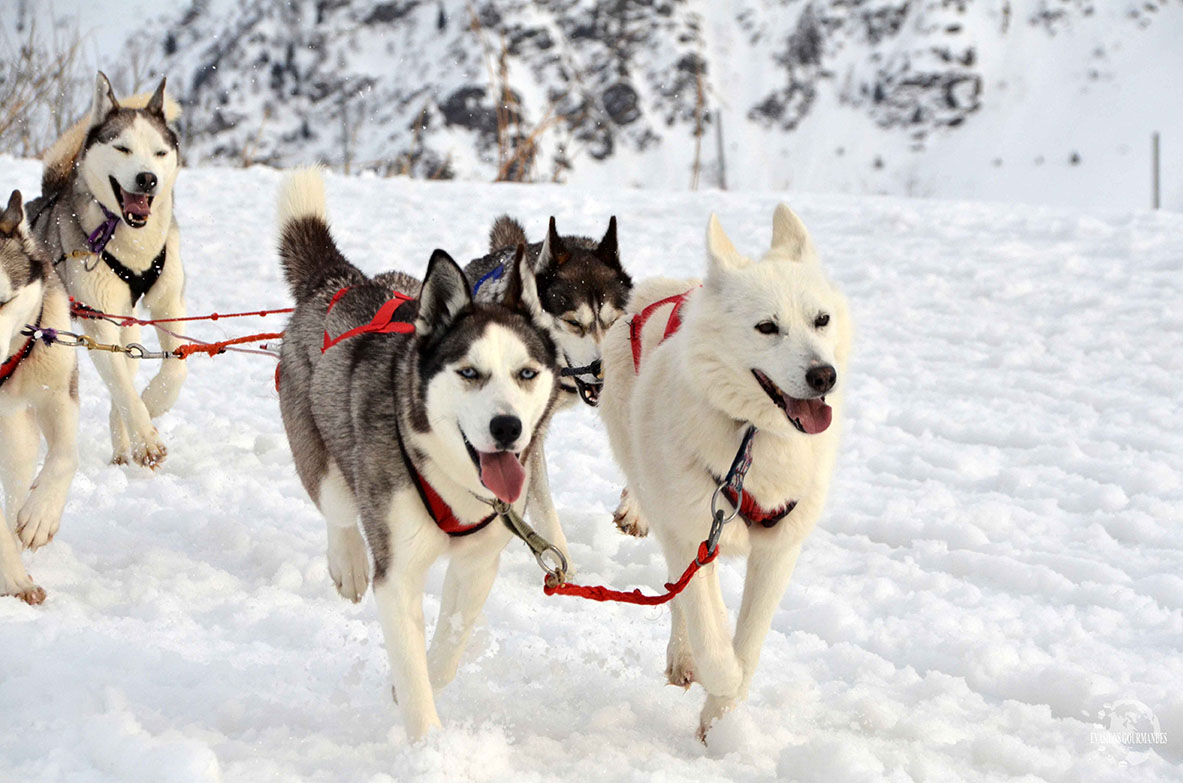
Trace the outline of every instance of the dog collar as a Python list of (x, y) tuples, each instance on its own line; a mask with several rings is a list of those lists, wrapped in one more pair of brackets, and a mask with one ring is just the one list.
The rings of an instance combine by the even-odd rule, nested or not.
[(104, 215), (104, 221), (86, 238), (86, 244), (91, 253), (104, 253), (107, 245), (111, 240), (120, 220), (119, 216), (112, 213), (100, 202), (96, 201)]
[(128, 287), (132, 298), (131, 303), (134, 308), (140, 298), (148, 293), (158, 280), (163, 270), (167, 253), (167, 242), (148, 269), (138, 273), (125, 266), (114, 256), (105, 250), (99, 251), (102, 259), (107, 265)]
[[(19, 350), (0, 364), (0, 387), (2, 387), (16, 371), (19, 366), (31, 353), (36, 341), (35, 337), (31, 334)], [(34, 334), (40, 328), (44, 305), (32, 328)]]

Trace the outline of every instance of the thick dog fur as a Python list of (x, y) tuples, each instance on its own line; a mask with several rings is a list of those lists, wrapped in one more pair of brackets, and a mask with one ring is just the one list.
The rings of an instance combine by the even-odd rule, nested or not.
[[(786, 587), (802, 545), (823, 510), (839, 440), (846, 366), (852, 330), (844, 297), (825, 277), (804, 224), (783, 204), (774, 215), (772, 248), (756, 263), (740, 256), (712, 215), (707, 238), (709, 269), (705, 282), (658, 280), (639, 286), (628, 306), (633, 314), (666, 297), (690, 290), (680, 330), (662, 342), (671, 305), (656, 309), (642, 330), (643, 350), (639, 374), (635, 373), (628, 318), (610, 329), (604, 348), (605, 385), (599, 402), (614, 454), (626, 475), (627, 489), (618, 514), (624, 527), (654, 531), (666, 557), (672, 579), (682, 573), (709, 532), (715, 476), (725, 476), (749, 423), (759, 427), (745, 488), (765, 509), (776, 509), (795, 499), (796, 507), (774, 527), (746, 526), (739, 516), (726, 526), (720, 544), (722, 555), (747, 557), (747, 572), (734, 640), (719, 585), (718, 560), (703, 568), (672, 603), (672, 628), (667, 654), (667, 676), (672, 684), (701, 683), (709, 695), (700, 717), (699, 735), (703, 740), (712, 723), (746, 696), (772, 616)], [(827, 429), (812, 435), (800, 431), (752, 373), (758, 369), (788, 396), (816, 404), (819, 395), (806, 374), (817, 368), (810, 378), (832, 370), (836, 385), (823, 391), (833, 417)]]
[[(30, 604), (42, 603), (46, 594), (27, 574), (20, 556), (20, 545), (34, 550), (48, 543), (58, 530), (69, 487), (77, 467), (78, 380), (76, 354), (71, 349), (36, 343), (0, 388), (0, 479), (3, 483), (6, 516), (0, 512), (0, 595), (13, 595)], [(40, 324), (44, 328), (67, 330), (70, 324), (69, 300), (44, 250), (32, 238), (24, 218), (20, 193), (15, 190), (0, 217), (0, 363), (23, 350), (28, 338), (20, 333), (28, 325)], [(41, 471), (34, 477), (42, 433), (49, 447)]]
[[(342, 256), (328, 231), (322, 177), (313, 169), (288, 176), (280, 198), (280, 257), (297, 305), (286, 332), (281, 359), (280, 405), (299, 476), (328, 522), (329, 571), (343, 596), (360, 601), (369, 580), (365, 543), (372, 554), (374, 592), (406, 732), (413, 740), (439, 724), (432, 691), (453, 679), (463, 648), (496, 574), (499, 557), (511, 534), (498, 520), (467, 536), (449, 537), (433, 522), (416, 490), (399, 445), (400, 433), (414, 470), (427, 479), (464, 523), (471, 524), (489, 516), (491, 497), (471, 454), (520, 452), (525, 465), (524, 486), (529, 486), (530, 453), (539, 446), (558, 393), (554, 343), (534, 323), (541, 315), (530, 267), (520, 250), (508, 275), (510, 285), (503, 303), (474, 303), (460, 268), (442, 250), (434, 253), (423, 282), (397, 271), (368, 278)], [(418, 299), (398, 309), (397, 320), (414, 322), (414, 334), (363, 334), (322, 351), (322, 339), (367, 323), (396, 290)], [(429, 566), (446, 552), (451, 558), (431, 653), (426, 652), (422, 608), (423, 583)], [(495, 443), (496, 417), (516, 416), (522, 429), (512, 444)], [(512, 503), (521, 514), (527, 501), (525, 492)], [(346, 286), (348, 290), (329, 311), (330, 298)], [(366, 541), (357, 532), (359, 515)]]
[[(163, 79), (154, 94), (116, 100), (105, 76), (99, 73), (90, 116), (66, 133), (50, 150), (45, 159), (41, 197), (28, 205), (32, 231), (48, 250), (71, 296), (84, 305), (112, 314), (131, 314), (134, 308), (129, 286), (98, 256), (73, 257), (69, 254), (85, 249), (85, 239), (105, 220), (100, 204), (121, 218), (106, 250), (132, 273), (144, 273), (164, 249), (166, 259), (159, 278), (142, 299), (151, 319), (185, 317), (183, 293), (184, 275), (179, 254), (179, 229), (173, 213), (173, 188), (180, 164), (179, 140), (169, 124), (180, 113), (176, 103), (165, 97)], [(114, 462), (156, 467), (168, 453), (152, 421), (173, 406), (187, 373), (184, 361), (167, 358), (140, 396), (134, 384), (138, 361), (120, 354), (90, 352), (112, 398), (110, 421)], [(103, 320), (83, 320), (84, 331), (102, 343), (140, 342), (139, 326), (121, 327)], [(132, 226), (122, 203), (125, 194), (150, 194), (150, 213), (142, 225)], [(162, 349), (174, 350), (182, 342), (165, 331), (156, 330)], [(116, 193), (112, 181), (118, 184), (123, 194)]]
[[(495, 301), (504, 291), (504, 279), (485, 277), (510, 258), (516, 246), (524, 244), (536, 277), (538, 295), (544, 310), (542, 321), (558, 348), (560, 365), (570, 368), (587, 366), (600, 359), (602, 342), (608, 330), (622, 314), (633, 283), (621, 264), (615, 218), (611, 218), (604, 236), (598, 241), (579, 236), (560, 236), (552, 216), (545, 241), (529, 244), (521, 223), (507, 215), (503, 215), (495, 221), (490, 233), (490, 253), (466, 266), (465, 275), (474, 287), (484, 278), (476, 294), (477, 301)], [(567, 555), (568, 547), (551, 495), (544, 451), (541, 442), (532, 454), (530, 497), (531, 515), (543, 535)], [(578, 389), (569, 378), (561, 383), (559, 409), (578, 404)], [(589, 382), (598, 380), (587, 373), (580, 378)]]

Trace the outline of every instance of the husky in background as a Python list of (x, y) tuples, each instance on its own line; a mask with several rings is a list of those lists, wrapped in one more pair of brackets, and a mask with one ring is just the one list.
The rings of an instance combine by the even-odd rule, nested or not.
[[(46, 154), (41, 197), (28, 205), (33, 234), (48, 248), (71, 297), (83, 305), (110, 314), (131, 315), (141, 300), (153, 319), (184, 317), (183, 274), (179, 253), (179, 229), (173, 213), (173, 188), (180, 164), (179, 141), (170, 124), (179, 114), (179, 105), (166, 97), (164, 79), (150, 96), (135, 96), (118, 102), (106, 77), (99, 72), (90, 116), (66, 133)], [(152, 421), (168, 410), (178, 397), (186, 372), (184, 361), (166, 358), (140, 397), (134, 384), (138, 361), (118, 353), (90, 352), (112, 399), (110, 418), (114, 464), (131, 462), (155, 469), (168, 453)], [(85, 332), (101, 343), (139, 342), (139, 326), (120, 327), (105, 320), (84, 319)], [(158, 328), (157, 333), (162, 349), (172, 351), (181, 341)]]
[(722, 477), (726, 476), (749, 427), (756, 426), (749, 468), (735, 519), (724, 527), (719, 547), (723, 555), (747, 556), (747, 572), (734, 640), (730, 633), (715, 560), (701, 570), (673, 602), (666, 674), (671, 684), (701, 683), (709, 695), (700, 717), (699, 736), (704, 742), (711, 724), (747, 695), (763, 642), (803, 544), (823, 510), (838, 446), (846, 366), (852, 330), (844, 297), (826, 278), (804, 225), (789, 208), (781, 204), (774, 213), (772, 246), (758, 262), (740, 256), (713, 215), (706, 234), (709, 266), (706, 282), (658, 280), (641, 285), (628, 305), (634, 316), (610, 329), (604, 351), (604, 385), (600, 407), (613, 451), (626, 476), (627, 488), (619, 515), (632, 530), (654, 529), (674, 581), (695, 557), (712, 524), (712, 498)]
[[(615, 215), (600, 242), (582, 236), (560, 236), (552, 215), (544, 242), (529, 243), (521, 223), (505, 214), (496, 220), (490, 232), (490, 254), (469, 263), (464, 270), (478, 302), (493, 302), (503, 295), (507, 277), (504, 273), (516, 247), (524, 244), (536, 278), (538, 295), (544, 312), (541, 321), (558, 347), (559, 364), (562, 369), (598, 368), (604, 336), (624, 311), (633, 283), (621, 265)], [(541, 533), (567, 555), (568, 547), (551, 495), (544, 451), (541, 444), (532, 452), (530, 502)], [(587, 369), (582, 373), (561, 379), (558, 409), (572, 406), (582, 397), (594, 406), (602, 381), (595, 369)]]
[[(297, 305), (283, 341), (279, 387), (281, 411), (300, 480), (328, 522), (328, 568), (341, 594), (357, 602), (369, 581), (366, 542), (372, 555), (374, 592), (406, 733), (414, 740), (440, 724), (432, 691), (453, 679), (463, 650), (495, 577), (500, 555), (511, 534), (490, 512), (495, 499), (524, 511), (532, 452), (539, 447), (558, 392), (554, 344), (534, 323), (541, 315), (533, 273), (520, 248), (508, 270), (505, 299), (496, 303), (476, 303), (460, 268), (444, 251), (434, 251), (423, 282), (397, 271), (368, 278), (341, 255), (328, 229), (323, 182), (316, 169), (288, 175), (280, 195), (280, 258)], [(426, 651), (422, 601), (424, 579), (431, 564), (446, 553), (451, 557), (430, 654)], [(337, 339), (370, 322), (399, 292), (409, 298), (388, 314), (394, 332)], [(365, 543), (357, 530), (360, 515)]]
[[(78, 418), (77, 371), (76, 353), (71, 349), (49, 346), (24, 333), (27, 327), (66, 330), (71, 325), (68, 297), (43, 249), (32, 239), (25, 221), (20, 192), (14, 191), (0, 217), (0, 468), (7, 519), (0, 513), (0, 595), (13, 595), (30, 604), (42, 603), (46, 592), (34, 583), (21, 562), (20, 545), (34, 550), (48, 543), (58, 530), (69, 487), (77, 467), (76, 435)], [(34, 480), (42, 432), (49, 446), (43, 467)]]

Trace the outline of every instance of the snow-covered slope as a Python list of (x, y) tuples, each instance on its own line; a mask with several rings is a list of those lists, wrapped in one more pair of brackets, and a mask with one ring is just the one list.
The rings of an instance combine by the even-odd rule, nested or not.
[[(1183, 211), (1183, 104), (1177, 84), (1183, 65), (1183, 0), (841, 0), (782, 0), (621, 2), (617, 0), (355, 0), (197, 0), (127, 29), (127, 43), (105, 49), (108, 71), (125, 72), (131, 63), (165, 73), (190, 110), (185, 121), (189, 161), (237, 164), (243, 160), (289, 165), (318, 159), (340, 168), (489, 180), (505, 169), (526, 165), (529, 180), (682, 189), (691, 183), (701, 118), (700, 182), (716, 184), (722, 159), (729, 187), (930, 196), (1052, 203), (1124, 210), (1150, 206), (1150, 133), (1163, 133), (1164, 207)], [(534, 137), (539, 146), (526, 163), (506, 163), (498, 150), (498, 105), (510, 104), (501, 118), (508, 136)], [(87, 0), (80, 13), (110, 42), (102, 1)]]
[[(653, 781), (1177, 781), (1183, 773), (1183, 549), (1183, 439), (1178, 378), (1183, 371), (1183, 217), (1166, 214), (1083, 215), (1055, 210), (893, 199), (801, 195), (792, 199), (852, 303), (858, 327), (846, 437), (828, 514), (808, 543), (767, 642), (749, 703), (718, 727), (705, 749), (692, 736), (702, 694), (663, 685), (668, 611), (544, 597), (533, 558), (512, 544), (460, 674), (438, 699), (446, 727), (418, 747), (407, 747), (389, 693), (386, 662), (371, 597), (354, 607), (338, 598), (325, 572), (323, 524), (297, 482), (280, 422), (269, 359), (248, 356), (194, 357), (181, 402), (160, 424), (171, 454), (160, 473), (108, 466), (107, 397), (89, 360), (83, 360), (81, 466), (57, 541), (27, 561), (50, 598), (41, 608), (0, 599), (0, 700), (8, 729), (0, 734), (0, 780), (7, 781)], [(703, 226), (714, 209), (742, 248), (754, 251), (768, 241), (775, 193), (647, 192), (330, 177), (328, 185), (334, 228), (349, 256), (371, 272), (396, 266), (420, 273), (436, 245), (464, 258), (481, 250), (490, 218), (509, 209), (536, 235), (551, 210), (571, 230), (591, 230), (618, 213), (624, 259), (635, 276), (695, 274), (701, 270)], [(182, 172), (178, 200), (191, 311), (255, 309), (286, 303), (273, 246), (275, 171), (198, 168)], [(621, 483), (595, 415), (583, 409), (562, 415), (551, 432), (552, 482), (582, 579), (622, 586), (659, 587), (666, 573), (654, 541), (622, 538), (609, 522)], [(1089, 740), (1127, 699), (1155, 713), (1169, 742), (1155, 753), (1119, 758)], [(0, 182), (35, 192), (40, 172), (33, 162), (0, 159)], [(276, 325), (263, 321), (192, 326), (207, 339)], [(723, 566), (724, 595), (737, 606), (742, 572)], [(433, 624), (442, 578), (430, 579), (425, 613)]]

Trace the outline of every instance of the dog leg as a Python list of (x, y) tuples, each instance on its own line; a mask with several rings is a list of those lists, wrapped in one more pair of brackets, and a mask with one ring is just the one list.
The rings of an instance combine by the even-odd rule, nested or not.
[(27, 499), (37, 463), (39, 440), (33, 410), (24, 408), (0, 417), (0, 480), (3, 484), (8, 520), (8, 530), (15, 530), (20, 507)]
[[(168, 453), (152, 423), (146, 407), (134, 387), (134, 361), (122, 355), (99, 351), (91, 351), (91, 356), (100, 375), (111, 393), (112, 401), (130, 433), (131, 449), (131, 458), (137, 464), (154, 469), (160, 465)], [(101, 343), (116, 343), (121, 338), (120, 330), (115, 326), (104, 321), (88, 320), (84, 322), (86, 333)], [(112, 462), (126, 461), (128, 454), (116, 450)], [(113, 445), (118, 450), (121, 445), (117, 432), (112, 431)]]
[(620, 500), (613, 516), (613, 522), (621, 532), (636, 537), (646, 537), (649, 531), (648, 524), (641, 514), (640, 508), (626, 486), (621, 492)]
[(695, 680), (693, 658), (689, 647), (688, 634), (684, 612), (680, 598), (675, 598), (670, 602), (671, 614), (671, 633), (667, 648), (667, 665), (665, 673), (669, 684), (688, 689)]
[(455, 545), (446, 575), (439, 617), (428, 655), (428, 662), (431, 684), (438, 690), (454, 679), (464, 649), (472, 633), (473, 626), (485, 603), (497, 573), (501, 549), (490, 547), (486, 541), (472, 542), (462, 541)]
[(112, 399), (109, 417), (109, 424), (112, 441), (112, 455), (111, 464), (118, 465), (129, 464), (131, 456), (131, 443), (126, 424), (117, 406)]
[(434, 545), (421, 536), (391, 543), (391, 552), (396, 558), (383, 578), (374, 582), (374, 594), (382, 627), (394, 685), (408, 738), (413, 742), (425, 736), (430, 730), (441, 726), (434, 702), (433, 692), (428, 672), (422, 601), (425, 576), (430, 565), (446, 545), (446, 540)]
[(38, 401), (36, 412), (38, 422), (47, 442), (48, 449), (44, 464), (31, 489), (30, 494), (18, 513), (17, 532), (23, 544), (30, 549), (36, 549), (48, 543), (58, 531), (71, 482), (77, 469), (78, 461), (76, 440), (78, 423), (78, 403), (68, 387), (54, 390), (52, 394)]
[(550, 488), (543, 442), (539, 442), (537, 447), (530, 455), (530, 468), (531, 472), (529, 505), (532, 518), (536, 521), (540, 534), (559, 549), (570, 562), (568, 542), (562, 529)]
[(741, 701), (746, 700), (752, 677), (758, 662), (761, 650), (773, 617), (793, 572), (801, 548), (800, 544), (791, 547), (761, 546), (757, 544), (749, 555), (742, 602), (737, 624), (734, 647), (742, 668), (743, 677), (737, 693), (734, 697), (709, 695), (700, 715), (698, 738), (704, 742), (712, 725)]
[[(733, 648), (726, 607), (722, 598), (718, 575), (718, 562), (712, 562), (698, 571), (677, 600), (681, 603), (680, 609), (685, 619), (687, 634), (696, 678), (710, 694), (726, 697), (736, 695), (742, 680), (742, 668)], [(697, 546), (663, 544), (667, 560), (671, 568), (670, 581), (675, 580), (697, 552)]]
[(358, 513), (356, 500), (336, 463), (331, 461), (321, 482), (316, 503), (326, 519), (328, 537), (327, 557), (329, 572), (339, 593), (344, 597), (355, 603), (359, 602), (368, 588), (370, 577), (369, 555), (357, 525)]
[(28, 604), (33, 605), (42, 603), (46, 596), (45, 591), (33, 582), (22, 563), (18, 544), (4, 517), (0, 513), (0, 595), (14, 596)]
[[(176, 401), (187, 376), (187, 362), (179, 359), (165, 359), (160, 364), (160, 368), (144, 390), (142, 398), (151, 419), (155, 419), (169, 410)], [(172, 296), (156, 302), (148, 308), (151, 319), (181, 318), (186, 316), (186, 307), (180, 296)], [(163, 329), (157, 328), (156, 333), (162, 350), (172, 352), (184, 342)]]

